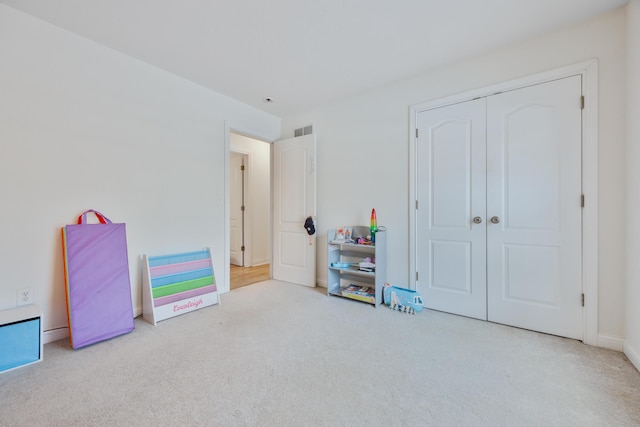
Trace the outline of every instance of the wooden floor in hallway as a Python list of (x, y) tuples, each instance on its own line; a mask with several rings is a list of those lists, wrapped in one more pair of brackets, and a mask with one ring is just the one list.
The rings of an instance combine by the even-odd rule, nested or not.
[(232, 264), (230, 267), (230, 289), (232, 290), (244, 286), (267, 280), (270, 278), (270, 264), (266, 264), (250, 267), (241, 267)]

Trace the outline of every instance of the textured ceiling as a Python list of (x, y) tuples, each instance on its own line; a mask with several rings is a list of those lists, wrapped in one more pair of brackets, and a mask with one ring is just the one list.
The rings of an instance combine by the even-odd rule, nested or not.
[[(279, 116), (284, 116), (422, 73), (430, 69), (556, 29), (624, 5), (626, 0), (271, 0), (185, 0), (0, 0), (5, 4), (218, 92)], [(270, 96), (276, 102), (269, 104), (262, 100)]]

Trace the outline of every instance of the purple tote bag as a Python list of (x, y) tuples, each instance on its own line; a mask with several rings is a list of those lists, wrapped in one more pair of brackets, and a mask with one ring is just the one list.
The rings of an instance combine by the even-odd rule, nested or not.
[[(80, 215), (76, 224), (63, 227), (62, 232), (67, 303), (71, 347), (75, 349), (89, 345), (127, 333), (134, 329), (134, 324), (126, 239), (125, 224), (114, 224), (102, 214), (94, 210), (87, 210)], [(86, 217), (89, 212), (94, 212), (101, 224), (86, 224)]]

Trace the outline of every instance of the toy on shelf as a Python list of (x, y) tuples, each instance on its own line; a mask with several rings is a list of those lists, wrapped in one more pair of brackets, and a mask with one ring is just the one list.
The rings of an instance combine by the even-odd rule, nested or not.
[(358, 263), (358, 268), (360, 271), (371, 272), (375, 272), (375, 260), (370, 257), (365, 257), (362, 261)]
[(377, 226), (377, 219), (375, 209), (372, 209), (372, 211), (370, 221), (370, 231), (371, 241), (374, 245), (375, 243), (375, 235), (377, 231), (378, 227)]
[(373, 246), (374, 244), (375, 243), (368, 238), (362, 237), (360, 237), (354, 242), (359, 245), (364, 245)]
[(404, 288), (393, 286), (388, 283), (385, 283), (383, 290), (384, 303), (395, 311), (411, 314), (422, 311), (423, 307), (423, 303), (420, 294), (416, 291)]
[(355, 299), (361, 301), (367, 302), (371, 304), (375, 304), (375, 288), (373, 287), (362, 286), (355, 284), (350, 284), (348, 287), (342, 290), (342, 296), (348, 298)]

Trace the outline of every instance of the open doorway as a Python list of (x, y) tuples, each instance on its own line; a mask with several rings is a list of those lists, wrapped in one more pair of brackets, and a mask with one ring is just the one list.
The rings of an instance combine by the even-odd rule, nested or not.
[(271, 210), (270, 204), (271, 198), (271, 173), (270, 144), (241, 134), (230, 132), (229, 173), (230, 209), (229, 224), (230, 264), (230, 290), (269, 279), (271, 252), (270, 236)]

